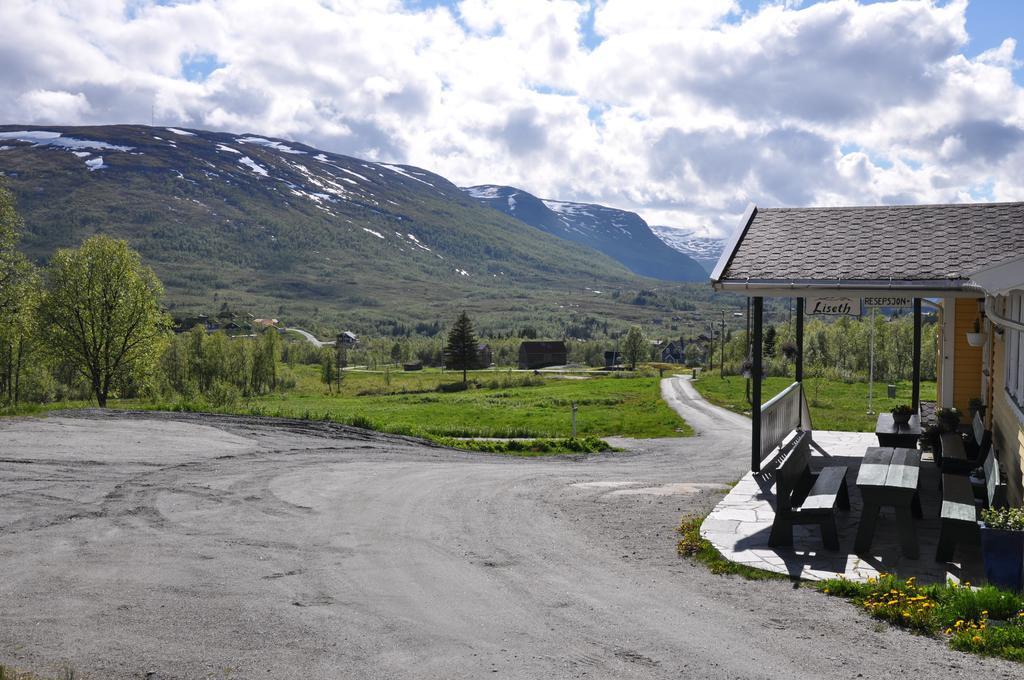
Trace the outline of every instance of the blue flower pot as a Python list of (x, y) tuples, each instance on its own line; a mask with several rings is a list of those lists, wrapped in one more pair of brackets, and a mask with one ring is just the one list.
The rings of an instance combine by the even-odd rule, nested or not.
[(1024, 531), (1016, 531), (988, 528), (984, 522), (979, 522), (985, 575), (990, 584), (1018, 592), (1024, 590)]

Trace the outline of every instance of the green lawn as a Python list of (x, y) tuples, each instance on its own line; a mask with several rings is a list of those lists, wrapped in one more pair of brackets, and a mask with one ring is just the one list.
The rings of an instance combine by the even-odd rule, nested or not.
[[(873, 409), (877, 415), (867, 415), (868, 384), (862, 382), (848, 383), (817, 378), (805, 379), (805, 390), (810, 409), (813, 429), (824, 430), (874, 432), (878, 412), (887, 411), (898, 404), (910, 404), (912, 387), (909, 381), (897, 382), (896, 399), (886, 398), (886, 383), (875, 383), (874, 390)], [(751, 409), (745, 398), (746, 379), (738, 376), (728, 376), (721, 378), (715, 375), (704, 375), (693, 384), (704, 397), (713, 403), (737, 412), (749, 414)], [(769, 377), (764, 380), (762, 404), (794, 382), (790, 377)], [(935, 382), (921, 382), (921, 394), (923, 399), (935, 398)]]
[(592, 374), (578, 379), (504, 371), (470, 372), (470, 383), (479, 384), (465, 391), (449, 392), (438, 391), (439, 386), (461, 383), (461, 374), (429, 371), (411, 373), (346, 371), (341, 394), (327, 394), (315, 367), (297, 366), (298, 385), (286, 393), (261, 396), (220, 408), (201, 408), (205, 405), (120, 402), (115, 407), (144, 408), (178, 408), (328, 420), (367, 427), (382, 431), (433, 437), (568, 437), (571, 433), (572, 402), (578, 403), (577, 432), (580, 437), (626, 436), (644, 438), (692, 435), (692, 429), (661, 400), (658, 377), (612, 377)]

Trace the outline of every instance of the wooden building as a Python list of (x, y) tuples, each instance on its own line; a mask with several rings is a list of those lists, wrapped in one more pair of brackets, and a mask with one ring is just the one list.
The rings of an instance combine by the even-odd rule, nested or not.
[(1007, 499), (1016, 506), (1024, 501), (1024, 213), (1024, 203), (1005, 203), (833, 208), (759, 209), (751, 204), (724, 251), (710, 279), (715, 289), (752, 297), (752, 470), (758, 470), (776, 434), (774, 418), (762, 419), (762, 321), (764, 297), (796, 298), (796, 329), (795, 386), (802, 395), (804, 310), (830, 314), (859, 313), (862, 306), (913, 308), (914, 319), (912, 408), (919, 410), (922, 306), (926, 304), (938, 309), (937, 406), (955, 407), (967, 416), (969, 400), (979, 397), (986, 406), (985, 426), (991, 430), (1000, 465), (1007, 475)]
[(518, 368), (523, 369), (536, 369), (551, 366), (564, 365), (568, 363), (566, 346), (564, 341), (523, 341), (520, 346), (519, 351)]

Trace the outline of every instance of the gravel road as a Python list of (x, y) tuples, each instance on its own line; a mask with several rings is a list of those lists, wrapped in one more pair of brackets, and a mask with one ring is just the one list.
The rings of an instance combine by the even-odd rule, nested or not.
[(68, 661), (82, 678), (632, 678), (762, 678), (1021, 677), (1020, 666), (959, 655), (939, 643), (875, 624), (845, 603), (784, 583), (755, 583), (715, 575), (674, 555), (674, 529), (681, 515), (706, 512), (745, 470), (750, 422), (700, 402), (685, 379), (665, 380), (662, 393), (701, 433), (691, 439), (618, 441), (628, 452), (575, 458), (519, 459), (451, 451), (408, 439), (330, 425), (256, 418), (90, 411), (0, 421), (0, 663), (51, 673)]

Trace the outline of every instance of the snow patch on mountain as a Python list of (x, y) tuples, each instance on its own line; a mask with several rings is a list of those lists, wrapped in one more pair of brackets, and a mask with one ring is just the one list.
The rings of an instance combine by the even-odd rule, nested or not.
[(247, 156), (243, 156), (238, 162), (238, 163), (247, 167), (254, 173), (264, 177), (268, 176), (268, 171), (253, 160)]
[(261, 137), (247, 136), (248, 137), (237, 138), (236, 142), (244, 144), (249, 143), (271, 148), (284, 153), (293, 154), (305, 154), (306, 152), (294, 149), (280, 142), (266, 139)]
[(415, 176), (409, 172), (398, 166), (384, 163), (378, 163), (377, 166), (383, 167), (408, 178), (434, 188), (434, 185), (426, 181)]
[(190, 132), (183, 130), (171, 127), (166, 127), (165, 129), (170, 132), (177, 135), (184, 136), (196, 136), (195, 133)]
[(109, 167), (104, 164), (102, 155), (98, 157), (86, 160), (85, 159), (85, 164), (90, 172), (93, 171), (103, 169)]
[(223, 144), (217, 144), (216, 147), (217, 150), (220, 151), (228, 152), (241, 155), (241, 152), (236, 149), (227, 146)]
[(0, 132), (0, 139), (10, 139), (25, 142), (32, 143), (36, 146), (53, 146), (68, 150), (79, 149), (86, 149), (127, 152), (132, 151), (134, 147), (115, 145), (101, 141), (87, 140), (71, 137), (64, 137), (60, 132), (42, 131), (11, 131), (9, 132)]
[(689, 256), (703, 265), (706, 269), (710, 270), (720, 257), (724, 247), (724, 239), (705, 236), (693, 230), (666, 226), (651, 226), (652, 232), (669, 246), (678, 251)]
[(465, 187), (461, 189), (475, 199), (494, 199), (500, 197), (500, 187), (489, 185), (483, 185), (485, 186)]

